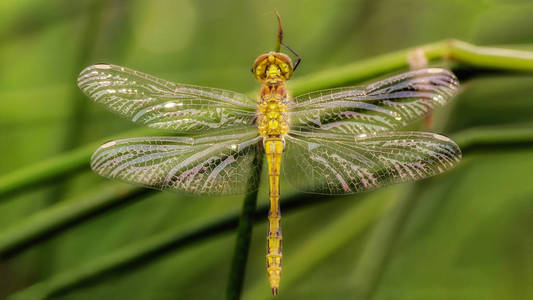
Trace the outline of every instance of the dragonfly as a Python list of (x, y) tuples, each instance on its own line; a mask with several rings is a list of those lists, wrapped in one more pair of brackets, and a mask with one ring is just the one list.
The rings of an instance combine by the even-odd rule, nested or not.
[[(343, 87), (316, 91), (294, 97), (288, 95), (286, 84), (301, 61), (300, 56), (283, 42), (281, 21), (278, 14), (279, 28), (275, 50), (259, 56), (253, 63), (251, 71), (262, 86), (257, 100), (233, 91), (172, 82), (124, 67), (110, 64), (96, 64), (83, 69), (78, 78), (78, 87), (91, 99), (117, 114), (143, 126), (172, 132), (176, 135), (129, 138), (110, 141), (100, 146), (91, 157), (91, 168), (98, 174), (104, 177), (157, 189), (196, 195), (216, 196), (245, 194), (258, 189), (263, 156), (267, 158), (270, 207), (269, 211), (266, 253), (267, 275), (273, 294), (278, 295), (282, 266), (282, 238), (280, 204), (280, 178), (282, 169), (287, 181), (297, 189), (304, 192), (332, 195), (343, 195), (376, 189), (391, 184), (417, 180), (436, 175), (454, 167), (461, 159), (461, 150), (450, 138), (434, 133), (399, 130), (407, 125), (428, 115), (434, 109), (444, 105), (458, 92), (459, 84), (453, 73), (443, 68), (424, 68), (400, 74), (360, 87)], [(298, 58), (294, 64), (290, 56), (280, 51), (281, 44)]]

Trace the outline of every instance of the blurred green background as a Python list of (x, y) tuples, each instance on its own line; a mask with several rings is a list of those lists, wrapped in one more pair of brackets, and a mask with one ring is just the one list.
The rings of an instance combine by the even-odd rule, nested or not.
[[(249, 70), (256, 56), (273, 48), (277, 30), (273, 10), (278, 9), (284, 21), (285, 41), (304, 58), (295, 78), (393, 51), (454, 37), (479, 45), (501, 45), (533, 50), (533, 3), (529, 0), (433, 0), (227, 1), (115, 0), (3, 0), (0, 5), (0, 177), (80, 146), (135, 128), (133, 124), (110, 113), (83, 96), (76, 86), (76, 75), (86, 66), (99, 62), (119, 64), (174, 81), (249, 92), (259, 87)], [(282, 181), (282, 197), (308, 197), (310, 201), (285, 212), (282, 205), (284, 240), (284, 268), (279, 299), (524, 299), (533, 299), (533, 148), (527, 143), (504, 147), (479, 147), (465, 152), (463, 162), (451, 172), (414, 184), (405, 184), (346, 198), (312, 201), (313, 196), (300, 195)], [(66, 281), (84, 265), (105, 261), (111, 255), (122, 255), (166, 231), (183, 232), (239, 212), (244, 197), (190, 198), (168, 193), (150, 193), (78, 219), (0, 258), (0, 299), (65, 273)], [(51, 296), (56, 299), (223, 299), (235, 241), (235, 229), (189, 242), (185, 246), (173, 245)], [(435, 130), (453, 137), (473, 128), (533, 129), (533, 75), (508, 73), (478, 77), (474, 72), (450, 106), (437, 112)], [(31, 217), (65, 203), (88, 200), (103, 189), (121, 185), (109, 182), (87, 170), (0, 198), (0, 239), (8, 229), (40, 220)], [(254, 228), (242, 299), (271, 299), (264, 265), (266, 213)], [(380, 232), (392, 220), (393, 235), (380, 242)], [(265, 205), (268, 196), (263, 183), (258, 202)], [(36, 294), (27, 293), (20, 296), (32, 299)], [(406, 208), (401, 206), (407, 196), (410, 200)]]

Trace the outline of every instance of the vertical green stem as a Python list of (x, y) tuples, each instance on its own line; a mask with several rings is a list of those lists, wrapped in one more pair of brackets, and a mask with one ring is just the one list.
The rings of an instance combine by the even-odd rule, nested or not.
[(257, 166), (255, 175), (250, 180), (248, 185), (251, 192), (245, 197), (240, 215), (236, 241), (226, 292), (226, 299), (239, 299), (241, 295), (243, 285), (245, 276), (245, 272), (251, 240), (252, 229), (254, 222), (254, 216), (256, 209), (259, 182), (256, 178), (260, 178), (262, 169), (263, 159), (263, 153), (261, 148), (259, 148), (253, 164)]

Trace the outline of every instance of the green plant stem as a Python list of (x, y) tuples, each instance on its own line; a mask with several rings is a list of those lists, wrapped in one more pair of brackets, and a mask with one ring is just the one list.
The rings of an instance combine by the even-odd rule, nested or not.
[(444, 46), (444, 56), (461, 64), (472, 66), (485, 69), (489, 69), (509, 71), (525, 72), (529, 72), (533, 71), (533, 52), (527, 51), (507, 49), (502, 48), (484, 47), (477, 46), (461, 41), (452, 39), (446, 42)]
[[(240, 217), (238, 213), (234, 213), (228, 216), (224, 216), (210, 223), (200, 225), (189, 230), (181, 228), (175, 228), (146, 240), (131, 245), (78, 267), (35, 285), (21, 292), (21, 300), (24, 294), (31, 299), (42, 298), (59, 293), (109, 273), (122, 267), (133, 265), (141, 260), (146, 262), (157, 258), (170, 251), (174, 251), (194, 243), (236, 228)], [(65, 207), (59, 208), (50, 208), (42, 212), (37, 225), (33, 225), (29, 222), (23, 222), (8, 230), (7, 238), (5, 232), (0, 234), (2, 249), (12, 249), (19, 245), (27, 244), (27, 239), (34, 239), (44, 232), (54, 232), (56, 228), (63, 226), (74, 219), (83, 217), (94, 211), (91, 205), (77, 203), (77, 201), (69, 201), (64, 203)], [(460, 132), (453, 136), (459, 141), (459, 145), (468, 149), (477, 149), (476, 145), (483, 145), (483, 149), (491, 151), (505, 149), (510, 145), (527, 143), (533, 146), (533, 129), (524, 128), (517, 131), (515, 128), (499, 129), (488, 127)], [(330, 199), (332, 197), (320, 197), (313, 195), (296, 195), (282, 202), (285, 211), (289, 212), (295, 209)], [(378, 267), (380, 260), (378, 254), (383, 255), (387, 253), (380, 249), (387, 245), (391, 245), (391, 241), (381, 238), (370, 249), (375, 249), (375, 253), (369, 250), (374, 263), (357, 269), (361, 270), (355, 278), (364, 278), (371, 266)], [(391, 220), (387, 221), (388, 225), (383, 225), (388, 231), (381, 228), (380, 232), (388, 232), (388, 237), (394, 237), (394, 232), (399, 229), (391, 225), (402, 219), (409, 210), (410, 204), (400, 202), (399, 206), (402, 210), (394, 213)], [(100, 207), (116, 201), (114, 193), (109, 193), (100, 200)], [(264, 216), (268, 211), (268, 206), (264, 205), (255, 210), (255, 217)], [(373, 286), (371, 279), (378, 279), (369, 275), (364, 282), (358, 281), (358, 286)], [(415, 197), (405, 197), (404, 199), (411, 201)], [(77, 215), (74, 217), (70, 215), (73, 211)], [(492, 137), (491, 141), (486, 137)]]
[(463, 153), (468, 153), (476, 151), (495, 151), (507, 149), (511, 147), (515, 148), (520, 147), (531, 147), (533, 144), (533, 124), (523, 124), (519, 128), (518, 126), (508, 127), (500, 127), (490, 126), (470, 128), (457, 133), (453, 137), (454, 141), (460, 146)]
[(240, 299), (245, 276), (245, 270), (248, 258), (248, 254), (250, 246), (253, 224), (253, 220), (256, 207), (258, 191), (255, 191), (245, 197), (242, 208), (237, 231), (236, 242), (234, 251), (226, 289), (226, 299)]
[(89, 161), (92, 154), (97, 147), (103, 143), (113, 139), (128, 137), (162, 134), (151, 129), (141, 128), (126, 132), (116, 136), (107, 138), (75, 149), (56, 156), (28, 166), (8, 174), (0, 177), (0, 199), (4, 199), (9, 196), (17, 192), (25, 191), (32, 187), (45, 184), (57, 179), (67, 177), (77, 172), (89, 169)]
[(61, 202), (37, 213), (8, 228), (0, 233), (0, 259), (4, 259), (13, 254), (18, 254), (27, 247), (42, 240), (53, 236), (68, 228), (72, 225), (86, 219), (90, 216), (104, 211), (122, 204), (128, 204), (141, 199), (152, 192), (151, 190), (130, 185), (113, 183), (109, 183), (102, 186), (97, 187), (94, 191), (66, 201)]
[(253, 164), (258, 166), (255, 177), (250, 179), (249, 186), (253, 192), (250, 193), (245, 197), (241, 211), (237, 233), (236, 242), (226, 290), (226, 299), (239, 299), (241, 294), (245, 276), (245, 270), (247, 262), (250, 245), (258, 194), (258, 181), (254, 178), (259, 178), (261, 175), (263, 160), (263, 155), (262, 148), (258, 147), (258, 151)]
[[(476, 46), (456, 40), (448, 40), (435, 43), (407, 49), (350, 64), (330, 70), (301, 77), (290, 82), (291, 91), (294, 96), (317, 89), (328, 88), (365, 81), (384, 74), (400, 70), (408, 67), (407, 57), (414, 49), (422, 49), (430, 62), (446, 59), (452, 60), (459, 65), (466, 65), (486, 69), (493, 69), (497, 71), (533, 72), (533, 52)], [(0, 198), (17, 191), (23, 191), (29, 187), (49, 182), (53, 179), (65, 177), (77, 171), (87, 168), (90, 157), (98, 143), (88, 145), (29, 166), (0, 177)], [(137, 136), (141, 135), (142, 129), (127, 133)], [(114, 137), (107, 137), (106, 142)]]

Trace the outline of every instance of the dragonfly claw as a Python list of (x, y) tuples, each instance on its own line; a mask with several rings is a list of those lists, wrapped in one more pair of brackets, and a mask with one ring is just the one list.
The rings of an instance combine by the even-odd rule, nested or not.
[(279, 292), (278, 288), (272, 288), (272, 294), (274, 295), (278, 295), (278, 290)]

